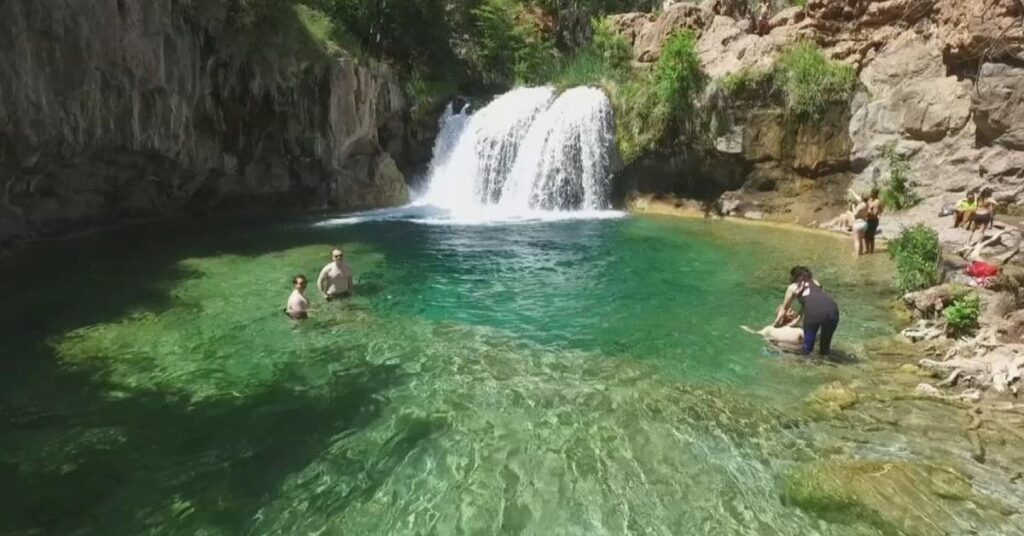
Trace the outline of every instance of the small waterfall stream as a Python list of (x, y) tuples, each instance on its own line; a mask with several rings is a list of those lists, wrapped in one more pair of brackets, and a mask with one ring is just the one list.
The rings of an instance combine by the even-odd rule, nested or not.
[(603, 92), (594, 88), (582, 87), (571, 89), (557, 96), (551, 87), (518, 88), (500, 96), (475, 114), (457, 113), (450, 108), (444, 114), (430, 169), (429, 187), (421, 202), (447, 210), (456, 215), (483, 215), (505, 217), (533, 215), (539, 212), (591, 211), (609, 208), (610, 175), (615, 148), (614, 119), (609, 100)]

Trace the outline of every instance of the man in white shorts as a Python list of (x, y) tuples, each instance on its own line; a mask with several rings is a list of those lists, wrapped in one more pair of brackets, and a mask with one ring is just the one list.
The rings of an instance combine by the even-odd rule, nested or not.
[(327, 301), (348, 296), (353, 292), (353, 273), (351, 267), (344, 262), (344, 252), (340, 249), (334, 249), (331, 254), (332, 260), (321, 271), (318, 278), (317, 286)]

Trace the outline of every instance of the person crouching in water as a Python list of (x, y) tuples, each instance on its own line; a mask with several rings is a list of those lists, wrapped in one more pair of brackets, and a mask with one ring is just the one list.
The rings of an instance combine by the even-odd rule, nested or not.
[(821, 335), (819, 354), (830, 355), (832, 338), (838, 326), (840, 315), (838, 306), (834, 299), (823, 290), (808, 268), (801, 266), (795, 266), (790, 271), (791, 283), (787, 288), (783, 304), (780, 308), (773, 325), (777, 327), (784, 325), (785, 315), (795, 300), (801, 302), (803, 321), (803, 353), (809, 354), (813, 351), (819, 331)]
[(304, 295), (308, 282), (306, 276), (302, 275), (297, 275), (293, 280), (294, 285), (293, 290), (289, 297), (286, 305), (285, 312), (288, 316), (295, 320), (302, 320), (308, 318), (308, 313), (310, 304), (308, 298)]
[(353, 292), (353, 273), (351, 268), (348, 264), (344, 262), (344, 252), (340, 249), (333, 249), (331, 256), (333, 260), (323, 267), (319, 275), (317, 285), (326, 300), (329, 301), (348, 296)]

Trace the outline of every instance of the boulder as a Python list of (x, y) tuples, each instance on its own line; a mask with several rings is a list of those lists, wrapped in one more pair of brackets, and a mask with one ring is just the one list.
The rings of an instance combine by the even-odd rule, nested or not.
[(977, 126), (977, 140), (982, 145), (996, 145), (1009, 149), (1024, 151), (1024, 67), (1016, 67), (999, 63), (984, 63), (980, 69), (973, 103), (975, 108), (975, 122)]
[(1024, 47), (1024, 25), (1020, 22), (1024, 14), (1024, 7), (1019, 0), (936, 0), (932, 9), (932, 17), (935, 22), (937, 36), (944, 44), (944, 52), (952, 62), (972, 62), (981, 57), (1003, 57), (1019, 55)]
[(677, 3), (668, 7), (654, 20), (642, 26), (637, 32), (634, 42), (634, 55), (636, 60), (642, 63), (656, 62), (660, 57), (663, 46), (672, 36), (683, 30), (691, 30), (699, 35), (712, 19), (712, 14), (698, 5), (689, 3)]
[(902, 132), (910, 139), (932, 142), (939, 141), (949, 133), (957, 132), (967, 123), (971, 110), (970, 81), (959, 81), (954, 77), (916, 79), (902, 86), (891, 102), (892, 113), (899, 118)]

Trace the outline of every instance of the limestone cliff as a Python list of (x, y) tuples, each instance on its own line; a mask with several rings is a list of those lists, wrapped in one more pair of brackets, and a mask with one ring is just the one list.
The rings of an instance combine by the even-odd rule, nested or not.
[(403, 155), (406, 134), (403, 97), (394, 75), (385, 66), (323, 51), (291, 11), (272, 28), (293, 30), (287, 37), (259, 27), (244, 35), (230, 23), (230, 9), (220, 1), (178, 0), (8, 0), (0, 3), (0, 164), (0, 243), (81, 229), (131, 218), (151, 217), (196, 210), (259, 207), (375, 207), (401, 203), (408, 195), (396, 163)]
[[(724, 171), (712, 170), (707, 174), (724, 176), (723, 185), (757, 197), (756, 192), (779, 188), (786, 195), (808, 188), (809, 180), (825, 184), (835, 193), (848, 183), (863, 189), (875, 183), (884, 183), (888, 172), (881, 152), (890, 144), (909, 162), (914, 187), (926, 201), (910, 214), (922, 217), (936, 213), (940, 205), (951, 203), (967, 188), (992, 187), (1000, 201), (1014, 206), (1024, 200), (1024, 2), (1013, 0), (808, 0), (805, 8), (793, 7), (778, 10), (758, 32), (756, 23), (729, 10), (740, 3), (723, 0), (707, 0), (702, 3), (668, 2), (660, 14), (631, 13), (613, 17), (613, 25), (632, 43), (637, 64), (656, 62), (666, 39), (682, 28), (697, 32), (700, 57), (708, 75), (716, 80), (746, 68), (769, 67), (788, 44), (805, 40), (816, 42), (830, 56), (856, 67), (860, 86), (847, 109), (832, 110), (815, 124), (786, 123), (778, 104), (768, 98), (731, 102), (722, 108), (711, 166), (728, 156), (732, 165)], [(769, 209), (791, 214), (792, 207), (781, 203)], [(832, 205), (841, 205), (841, 195)]]

